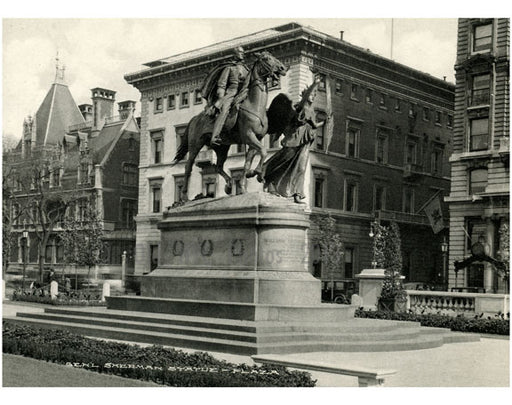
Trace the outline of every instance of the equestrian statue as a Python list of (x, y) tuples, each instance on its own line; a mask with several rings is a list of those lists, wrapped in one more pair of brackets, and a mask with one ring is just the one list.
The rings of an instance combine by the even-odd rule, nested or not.
[[(262, 140), (274, 123), (268, 121), (266, 108), (268, 93), (268, 80), (275, 81), (286, 74), (287, 68), (267, 51), (254, 53), (256, 60), (250, 68), (245, 65), (243, 48), (237, 46), (234, 50), (234, 60), (220, 65), (213, 69), (206, 78), (201, 91), (202, 95), (207, 101), (207, 106), (203, 111), (191, 119), (185, 131), (181, 145), (178, 149), (172, 165), (178, 164), (189, 153), (185, 168), (184, 182), (180, 200), (187, 201), (190, 176), (195, 159), (203, 146), (208, 145), (216, 152), (216, 171), (226, 180), (225, 193), (232, 194), (233, 180), (223, 169), (231, 144), (244, 144), (248, 147), (240, 186), (242, 193), (246, 192), (247, 178), (256, 176), (261, 183), (264, 179), (263, 164), (266, 157), (266, 149)], [(253, 159), (258, 153), (260, 160), (255, 169), (251, 170)]]

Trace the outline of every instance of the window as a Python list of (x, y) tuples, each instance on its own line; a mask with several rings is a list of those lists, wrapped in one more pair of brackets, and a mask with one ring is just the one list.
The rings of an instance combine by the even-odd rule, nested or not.
[(155, 97), (154, 111), (155, 113), (162, 112), (163, 110), (163, 98), (161, 97), (157, 97), (156, 99)]
[(429, 121), (429, 119), (430, 113), (428, 108), (426, 107), (424, 107), (423, 110), (423, 120), (428, 121)]
[(358, 157), (358, 147), (360, 135), (360, 128), (351, 122), (347, 123), (347, 130), (346, 143), (345, 152), (348, 157)]
[(87, 213), (88, 201), (85, 199), (80, 199), (77, 204), (77, 220), (80, 221), (85, 221), (87, 218)]
[(400, 99), (396, 98), (395, 101), (395, 108), (394, 106), (395, 112), (401, 112), (401, 103)]
[(432, 174), (442, 175), (442, 164), (443, 150), (439, 148), (434, 148), (431, 155), (431, 166)]
[(183, 92), (181, 93), (180, 102), (180, 108), (185, 108), (189, 106), (189, 92)]
[(151, 133), (152, 147), (153, 164), (157, 164), (162, 163), (163, 157), (163, 131), (158, 131)]
[(183, 188), (184, 186), (184, 176), (175, 176), (174, 179), (174, 202), (178, 202), (181, 201)]
[(243, 170), (232, 170), (231, 172), (231, 176), (233, 180), (234, 189), (232, 191), (232, 195), (238, 195), (242, 194), (242, 182)]
[(134, 151), (135, 151), (136, 144), (136, 140), (133, 137), (133, 135), (128, 138), (128, 150), (133, 152)]
[[(324, 150), (325, 146), (325, 137), (326, 126), (326, 124), (316, 130), (315, 143), (315, 149), (318, 150)], [(324, 112), (319, 112), (316, 114), (316, 118), (317, 122), (320, 122), (326, 120), (327, 116)]]
[(54, 167), (52, 172), (51, 175), (50, 186), (53, 187), (60, 187), (61, 183), (60, 182), (60, 168), (56, 167)]
[(376, 162), (379, 163), (383, 164), (387, 163), (388, 159), (388, 137), (385, 133), (379, 132), (377, 136), (376, 149)]
[(488, 139), (489, 125), (488, 118), (483, 118), (481, 119), (474, 119), (470, 121), (470, 151), (475, 151), (488, 149)]
[(314, 199), (313, 206), (319, 208), (325, 207), (324, 206), (324, 190), (325, 180), (323, 177), (319, 177), (315, 176), (314, 181)]
[(376, 211), (385, 209), (385, 189), (386, 188), (381, 185), (375, 185), (374, 190), (374, 210)]
[(492, 44), (492, 33), (493, 27), (492, 22), (491, 24), (479, 25), (473, 27), (473, 52), (477, 52), (491, 50)]
[(214, 198), (216, 195), (216, 177), (209, 176), (203, 178), (203, 195)]
[(470, 172), (470, 188), (469, 193), (470, 195), (484, 192), (487, 186), (488, 180), (488, 172), (486, 168), (478, 168), (480, 169), (475, 169)]
[(405, 163), (408, 164), (416, 164), (417, 146), (416, 142), (411, 142), (409, 141), (406, 146), (406, 156)]
[(161, 210), (161, 183), (155, 183), (151, 184), (151, 198), (152, 212), (155, 213), (159, 213)]
[(415, 115), (415, 107), (413, 103), (409, 103), (408, 115), (411, 117), (414, 117)]
[(129, 186), (137, 186), (138, 182), (138, 169), (136, 164), (129, 163), (125, 163), (124, 165), (123, 163), (123, 184)]
[(488, 105), (490, 102), (490, 73), (485, 73), (487, 74), (483, 74), (472, 76), (472, 81), (470, 103), (471, 106), (482, 105)]
[(318, 89), (321, 91), (325, 91), (326, 89), (326, 76), (324, 74), (320, 74), (322, 75), (319, 75), (319, 80), (320, 80), (318, 85)]
[(183, 142), (184, 137), (187, 126), (188, 125), (180, 125), (182, 126), (177, 126), (175, 127), (176, 137), (176, 152), (178, 151)]
[(379, 108), (383, 108), (386, 109), (386, 94), (382, 93), (381, 93), (379, 97)]
[(176, 105), (176, 98), (174, 94), (172, 94), (167, 96), (167, 108), (168, 110), (175, 109)]
[(201, 104), (202, 102), (202, 98), (201, 91), (198, 89), (197, 88), (194, 92), (194, 104)]
[(365, 101), (368, 103), (372, 103), (372, 98), (373, 94), (371, 93), (373, 93), (372, 89), (366, 89), (365, 97)]
[(64, 246), (62, 240), (59, 239), (61, 238), (58, 238), (56, 244), (56, 263), (63, 263), (64, 261)]
[(79, 182), (83, 184), (89, 183), (89, 162), (83, 161), (81, 163), (80, 161), (79, 176)]
[(49, 240), (46, 245), (45, 252), (45, 258), (44, 260), (46, 264), (50, 264), (53, 263), (53, 256), (54, 240)]
[(408, 213), (414, 213), (414, 189), (408, 187), (404, 189), (403, 196), (403, 212)]
[(452, 128), (453, 126), (453, 116), (449, 114), (447, 116), (447, 127)]
[(351, 212), (356, 212), (357, 210), (357, 185), (356, 183), (351, 181), (347, 181), (346, 184), (345, 191), (345, 210)]
[(349, 279), (354, 277), (354, 248), (350, 247), (346, 247), (345, 249), (344, 256), (344, 278), (345, 278)]
[(358, 85), (356, 84), (352, 84), (351, 87), (351, 91), (350, 98), (357, 101), (358, 99), (358, 90), (359, 92)]
[(342, 83), (343, 83), (341, 79), (336, 79), (335, 82), (335, 93), (338, 94), (342, 94), (343, 92)]
[(135, 200), (123, 199), (121, 203), (121, 223), (123, 228), (128, 229), (132, 229), (135, 227), (135, 223), (134, 218), (136, 214), (137, 210), (137, 203)]
[(442, 113), (440, 111), (436, 111), (435, 114), (435, 124), (437, 125), (441, 125), (442, 117)]

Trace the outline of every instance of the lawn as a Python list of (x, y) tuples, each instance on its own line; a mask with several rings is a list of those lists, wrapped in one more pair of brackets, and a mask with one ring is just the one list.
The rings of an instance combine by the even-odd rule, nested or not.
[(3, 366), (3, 387), (163, 387), (160, 385), (149, 382), (96, 373), (91, 371), (83, 370), (15, 355), (2, 354)]

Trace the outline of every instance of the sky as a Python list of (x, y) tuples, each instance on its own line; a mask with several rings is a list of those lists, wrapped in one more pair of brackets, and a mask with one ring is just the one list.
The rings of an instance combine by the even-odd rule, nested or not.
[[(143, 69), (143, 63), (191, 50), (293, 21), (309, 26), (338, 38), (340, 29), (344, 31), (344, 39), (352, 44), (367, 48), (373, 52), (389, 58), (391, 46), (391, 18), (366, 19), (318, 18), (242, 19), (238, 18), (222, 19), (79, 19), (75, 18), (43, 19), (3, 18), (3, 54), (3, 134), (21, 137), (23, 118), (35, 113), (55, 78), (56, 57), (58, 52), (59, 63), (65, 66), (65, 80), (77, 104), (90, 103), (90, 88), (101, 87), (116, 91), (116, 101), (131, 99), (139, 102), (140, 96), (138, 90), (126, 83), (123, 75)], [(408, 19), (396, 18), (393, 23), (393, 59), (399, 62), (438, 77), (453, 81), (453, 67), (455, 59), (456, 35), (456, 19)]]

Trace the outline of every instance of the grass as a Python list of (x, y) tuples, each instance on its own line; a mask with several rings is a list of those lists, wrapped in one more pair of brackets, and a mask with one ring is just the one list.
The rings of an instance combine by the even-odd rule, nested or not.
[(90, 371), (70, 367), (10, 354), (2, 354), (3, 366), (3, 387), (154, 387), (163, 387), (155, 383), (148, 382), (97, 373)]

